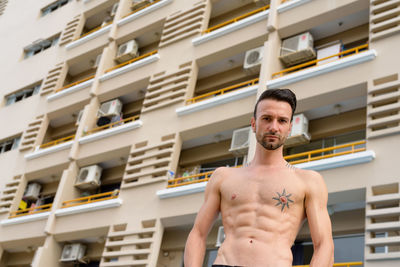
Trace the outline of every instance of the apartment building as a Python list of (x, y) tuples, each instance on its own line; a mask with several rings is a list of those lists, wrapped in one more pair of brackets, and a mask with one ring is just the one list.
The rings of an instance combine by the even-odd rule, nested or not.
[[(328, 211), (331, 217), (335, 247), (335, 266), (400, 266), (400, 198), (398, 169), (400, 144), (400, 55), (397, 51), (400, 40), (400, 0), (55, 0), (36, 0), (14, 1), (1, 0), (0, 5), (1, 60), (0, 75), (2, 81), (0, 115), (3, 124), (0, 134), (0, 267), (99, 266), (103, 267), (136, 266), (182, 267), (185, 242), (203, 198), (206, 184), (214, 169), (221, 166), (237, 167), (251, 160), (255, 145), (254, 137), (248, 128), (257, 96), (270, 88), (290, 88), (297, 94), (298, 102), (292, 133), (285, 146), (285, 157), (294, 167), (316, 170), (323, 175), (329, 191)], [(305, 222), (292, 249), (294, 257), (293, 265), (309, 265), (313, 250), (309, 230)], [(222, 222), (218, 219), (207, 239), (207, 250), (204, 266), (210, 266), (224, 237)]]

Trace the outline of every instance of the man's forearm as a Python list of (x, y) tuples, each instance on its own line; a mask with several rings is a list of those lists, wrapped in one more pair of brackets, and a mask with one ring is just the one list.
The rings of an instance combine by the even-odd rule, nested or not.
[(205, 246), (206, 248), (205, 241), (200, 236), (192, 231), (189, 235), (186, 244), (184, 254), (184, 266), (187, 267), (201, 267), (203, 264), (205, 252)]
[(312, 259), (310, 265), (310, 267), (329, 267), (333, 266), (334, 262), (334, 248), (333, 244), (325, 244), (315, 247), (314, 246), (314, 251)]

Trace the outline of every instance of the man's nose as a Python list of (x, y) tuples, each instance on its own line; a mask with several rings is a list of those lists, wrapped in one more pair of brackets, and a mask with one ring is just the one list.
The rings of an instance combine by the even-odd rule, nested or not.
[(274, 133), (278, 131), (278, 124), (277, 120), (272, 120), (269, 126), (269, 130), (272, 132), (274, 132)]

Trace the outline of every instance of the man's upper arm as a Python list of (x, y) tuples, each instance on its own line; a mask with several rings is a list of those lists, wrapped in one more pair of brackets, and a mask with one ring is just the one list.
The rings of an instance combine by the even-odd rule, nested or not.
[(315, 246), (319, 246), (325, 243), (331, 245), (332, 241), (332, 236), (331, 223), (329, 215), (327, 210), (328, 192), (324, 181), (321, 175), (315, 172), (310, 172), (310, 175), (307, 180), (308, 180), (307, 187), (308, 187), (306, 196), (305, 205), (306, 213), (312, 239)]
[(223, 174), (222, 168), (218, 168), (212, 175), (206, 187), (205, 193), (205, 197), (204, 202), (199, 211), (196, 218), (193, 229), (198, 230), (201, 235), (205, 238), (210, 230), (219, 213), (220, 209), (220, 203), (221, 199), (220, 194), (220, 185)]

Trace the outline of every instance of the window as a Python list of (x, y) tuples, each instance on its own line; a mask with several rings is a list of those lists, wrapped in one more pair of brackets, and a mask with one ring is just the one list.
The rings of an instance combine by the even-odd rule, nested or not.
[(0, 141), (0, 154), (17, 148), (20, 142), (21, 136), (19, 136), (14, 138), (2, 141)]
[(40, 89), (40, 84), (35, 84), (37, 85), (30, 86), (21, 90), (18, 91), (10, 95), (6, 96), (6, 106), (10, 105), (16, 102), (18, 102), (24, 99), (34, 95), (38, 93)]
[(55, 46), (58, 42), (60, 35), (61, 34), (57, 34), (56, 36), (51, 37), (47, 39), (40, 39), (36, 41), (24, 48), (24, 53), (25, 51), (24, 57), (25, 59), (37, 54), (51, 47), (51, 46)]
[(59, 0), (42, 9), (41, 11), (42, 16), (44, 16), (60, 8), (65, 5), (72, 0)]

